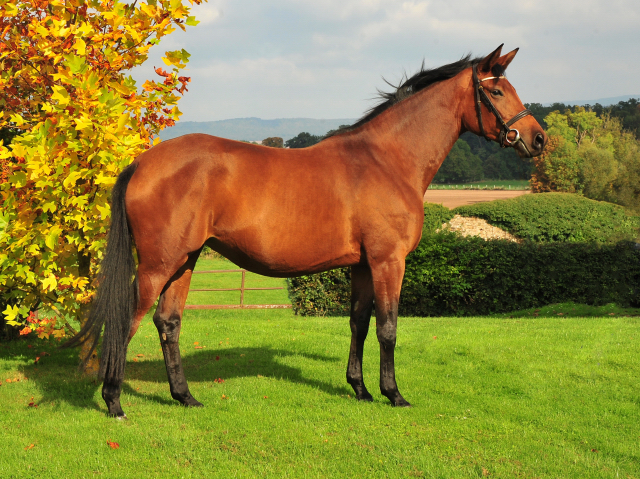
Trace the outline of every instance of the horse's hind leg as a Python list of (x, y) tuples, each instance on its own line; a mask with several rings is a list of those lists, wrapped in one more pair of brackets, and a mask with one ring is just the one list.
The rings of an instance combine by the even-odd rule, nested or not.
[(351, 269), (351, 302), (350, 325), (352, 334), (347, 371), (347, 382), (353, 387), (357, 400), (372, 401), (373, 399), (364, 384), (362, 368), (363, 348), (368, 333), (373, 303), (373, 286), (371, 272), (368, 266), (355, 265)]
[(192, 254), (184, 265), (172, 278), (167, 284), (160, 296), (158, 306), (153, 318), (159, 334), (167, 372), (172, 397), (186, 406), (203, 406), (190, 393), (183, 369), (179, 347), (179, 339), (182, 315), (188, 293), (192, 272), (199, 254)]
[[(138, 270), (139, 276), (139, 300), (136, 312), (133, 319), (131, 329), (129, 333), (129, 342), (135, 333), (142, 319), (151, 307), (160, 293), (166, 279), (162, 279), (158, 280), (157, 276), (151, 274), (145, 270), (144, 265)], [(122, 419), (126, 419), (126, 415), (123, 411), (120, 402), (122, 381), (110, 381), (105, 379), (102, 390), (102, 396), (107, 406), (109, 415)]]

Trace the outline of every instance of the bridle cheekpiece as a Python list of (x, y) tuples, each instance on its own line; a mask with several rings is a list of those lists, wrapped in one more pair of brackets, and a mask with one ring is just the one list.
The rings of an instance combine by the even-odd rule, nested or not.
[[(528, 148), (522, 139), (518, 130), (510, 126), (526, 116), (533, 114), (530, 110), (526, 109), (517, 114), (506, 123), (480, 83), (488, 80), (504, 78), (504, 74), (498, 77), (490, 77), (479, 79), (477, 72), (477, 64), (472, 67), (475, 95), (475, 105), (481, 134), (487, 141), (491, 141), (487, 136), (484, 128), (482, 116), (481, 103), (484, 103), (488, 110), (493, 113), (501, 127), (498, 137), (498, 142), (501, 147), (515, 147), (519, 141), (530, 156), (531, 156)], [(510, 140), (508, 135), (513, 132), (516, 138)]]

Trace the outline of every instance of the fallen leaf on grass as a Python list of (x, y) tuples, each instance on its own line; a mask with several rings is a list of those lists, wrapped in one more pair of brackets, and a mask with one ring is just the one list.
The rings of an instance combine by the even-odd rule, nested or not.
[(213, 381), (216, 383), (223, 383), (224, 381), (224, 379), (220, 378), (218, 378)]
[(489, 471), (485, 468), (483, 466), (482, 471), (482, 475), (485, 476), (485, 477), (490, 475)]
[(218, 356), (217, 355), (215, 359), (216, 361), (220, 360), (220, 357)]
[(107, 441), (107, 444), (113, 449), (119, 449), (120, 447), (118, 443), (116, 442)]
[(137, 354), (137, 357), (144, 357), (144, 354)]
[(203, 346), (195, 346), (195, 349), (203, 349)]
[(24, 448), (25, 450), (29, 450), (35, 447), (35, 443), (34, 445), (33, 443), (29, 445)]
[(221, 399), (225, 400), (223, 399), (227, 399), (227, 396), (223, 394), (221, 398)]
[(34, 396), (33, 398), (32, 396), (31, 401), (28, 405), (28, 407), (32, 407), (37, 408), (38, 406), (34, 401)]
[(193, 343), (195, 344), (194, 345), (196, 346), (200, 343), (197, 341)]
[(591, 452), (597, 453), (600, 452), (596, 449), (591, 449)]
[(264, 399), (267, 399), (269, 397), (267, 396), (263, 396)]

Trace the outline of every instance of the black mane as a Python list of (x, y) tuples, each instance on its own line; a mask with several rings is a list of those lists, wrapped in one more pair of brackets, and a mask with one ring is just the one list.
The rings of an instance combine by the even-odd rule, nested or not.
[[(370, 109), (356, 122), (352, 125), (342, 127), (334, 131), (327, 134), (325, 138), (345, 133), (357, 128), (366, 123), (397, 103), (413, 95), (423, 89), (431, 85), (454, 77), (464, 70), (473, 66), (481, 61), (484, 57), (471, 58), (470, 53), (456, 62), (433, 69), (424, 69), (424, 60), (419, 71), (409, 78), (405, 77), (398, 86), (393, 85), (385, 80), (385, 82), (395, 89), (393, 92), (385, 92), (378, 90), (378, 97), (381, 101), (375, 106)], [(500, 76), (505, 71), (497, 64), (491, 74), (495, 76)]]

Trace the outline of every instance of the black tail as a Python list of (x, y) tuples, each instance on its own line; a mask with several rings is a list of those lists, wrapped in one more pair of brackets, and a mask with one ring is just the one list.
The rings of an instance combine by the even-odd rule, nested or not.
[(99, 374), (100, 378), (113, 382), (121, 382), (124, 378), (128, 337), (138, 302), (138, 287), (136, 267), (132, 249), (132, 242), (126, 214), (125, 197), (128, 184), (137, 167), (137, 163), (133, 163), (121, 172), (112, 191), (111, 206), (111, 223), (105, 257), (101, 263), (98, 279), (98, 289), (87, 321), (79, 333), (61, 347), (73, 347), (93, 338), (93, 343), (87, 357), (82, 359), (85, 363), (96, 348), (103, 325), (105, 326)]

